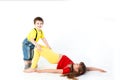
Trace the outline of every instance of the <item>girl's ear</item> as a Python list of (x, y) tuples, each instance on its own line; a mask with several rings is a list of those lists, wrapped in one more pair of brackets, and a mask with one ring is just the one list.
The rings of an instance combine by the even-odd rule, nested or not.
[(80, 71), (80, 75), (81, 74), (84, 72)]

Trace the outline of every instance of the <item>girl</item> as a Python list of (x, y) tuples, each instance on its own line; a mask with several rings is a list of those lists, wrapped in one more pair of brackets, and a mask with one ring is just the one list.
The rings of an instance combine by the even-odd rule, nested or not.
[[(92, 67), (85, 67), (87, 66), (83, 63), (85, 62), (81, 62), (78, 64), (74, 63), (72, 60), (65, 55), (59, 54), (54, 52), (50, 49), (44, 46), (40, 45), (41, 47), (41, 51), (39, 51), (39, 50), (35, 48), (34, 51), (34, 55), (32, 63), (31, 68), (24, 70), (24, 72), (31, 72), (46, 73), (55, 73), (64, 74), (61, 76), (67, 76), (69, 78), (73, 78), (79, 76), (83, 74), (87, 71), (95, 71), (106, 72), (103, 70), (98, 68)], [(39, 70), (35, 69), (36, 67), (40, 56), (44, 57), (49, 62), (52, 64), (57, 64), (57, 65), (56, 69), (49, 69)]]

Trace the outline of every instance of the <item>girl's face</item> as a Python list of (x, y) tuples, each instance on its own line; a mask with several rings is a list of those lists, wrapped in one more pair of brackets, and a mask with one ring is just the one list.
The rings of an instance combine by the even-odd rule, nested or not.
[(81, 67), (81, 65), (79, 64), (73, 64), (73, 67), (74, 71), (78, 72)]
[(37, 20), (35, 24), (34, 23), (35, 27), (38, 27), (36, 28), (41, 29), (43, 25), (43, 22), (38, 20)]

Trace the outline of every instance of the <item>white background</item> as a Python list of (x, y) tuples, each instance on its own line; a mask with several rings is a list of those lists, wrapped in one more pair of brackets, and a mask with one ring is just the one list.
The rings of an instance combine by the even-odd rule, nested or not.
[[(61, 78), (59, 75), (55, 77), (54, 74), (40, 74), (36, 73), (26, 74), (22, 72), (24, 65), (23, 61), (22, 46), (22, 42), (29, 32), (34, 26), (33, 23), (33, 19), (38, 16), (39, 16), (43, 18), (45, 23), (44, 22), (43, 30), (46, 37), (49, 43), (54, 51), (68, 55), (72, 60), (78, 63), (78, 62), (83, 61), (85, 62), (87, 66), (92, 66), (102, 68), (104, 69), (108, 72), (104, 74), (95, 72), (88, 73), (87, 76), (79, 77), (85, 80), (91, 79), (94, 80), (98, 79), (111, 80), (116, 80), (120, 77), (118, 75), (120, 70), (119, 68), (120, 66), (118, 60), (119, 62), (120, 44), (120, 28), (119, 30), (120, 24), (120, 2), (116, 0), (64, 0), (58, 1), (0, 1), (0, 46), (1, 50), (0, 63), (1, 63), (0, 68), (0, 75), (1, 73), (0, 79), (9, 80), (7, 79), (22, 80), (54, 80), (59, 78), (60, 80), (65, 78)], [(48, 64), (45, 60), (41, 58), (39, 67), (43, 67), (42, 66)]]

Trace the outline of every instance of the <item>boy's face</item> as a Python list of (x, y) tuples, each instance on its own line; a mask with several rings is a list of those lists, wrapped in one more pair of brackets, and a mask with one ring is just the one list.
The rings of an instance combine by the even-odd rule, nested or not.
[(41, 29), (43, 25), (43, 22), (38, 20), (37, 20), (35, 24), (34, 23), (35, 27), (38, 27), (36, 28)]

